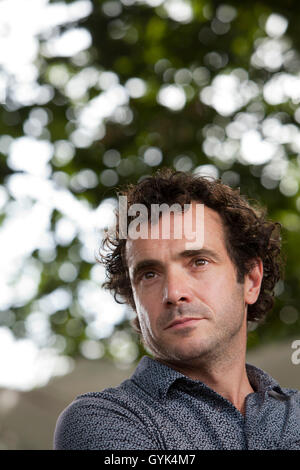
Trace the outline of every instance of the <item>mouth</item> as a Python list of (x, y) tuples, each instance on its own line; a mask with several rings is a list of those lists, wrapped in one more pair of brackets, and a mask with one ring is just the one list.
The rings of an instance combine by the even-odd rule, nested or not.
[(174, 321), (169, 325), (165, 328), (168, 329), (178, 329), (187, 327), (191, 327), (195, 325), (198, 321), (202, 320), (202, 318), (181, 318), (183, 319), (178, 319)]

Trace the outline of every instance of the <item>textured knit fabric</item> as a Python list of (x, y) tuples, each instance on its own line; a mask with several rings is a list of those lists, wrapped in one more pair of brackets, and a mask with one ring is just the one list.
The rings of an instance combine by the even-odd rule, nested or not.
[(271, 377), (267, 373), (252, 365), (246, 363), (246, 369), (249, 380), (255, 392), (246, 397), (245, 416), (233, 404), (200, 381), (193, 380), (148, 356), (143, 356), (131, 378), (124, 381), (118, 387), (105, 389), (100, 392), (91, 392), (79, 396), (59, 415), (54, 436), (54, 449), (127, 450), (216, 450), (287, 449), (300, 450), (300, 392), (292, 389), (284, 389)]

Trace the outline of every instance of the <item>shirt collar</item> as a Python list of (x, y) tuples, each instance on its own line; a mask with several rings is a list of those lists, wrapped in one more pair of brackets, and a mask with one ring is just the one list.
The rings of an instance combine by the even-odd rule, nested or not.
[[(191, 379), (183, 374), (151, 357), (147, 356), (143, 356), (130, 379), (137, 383), (139, 387), (143, 388), (146, 392), (150, 394), (155, 398), (165, 397), (170, 387), (176, 380), (180, 378), (193, 383), (198, 382)], [(246, 370), (249, 380), (249, 381), (255, 392), (266, 392), (271, 390), (275, 390), (281, 394), (285, 394), (277, 381), (263, 370), (246, 362)]]
[(267, 373), (261, 369), (253, 365), (246, 363), (246, 370), (248, 377), (250, 383), (255, 392), (264, 392), (276, 389), (279, 393), (284, 393), (279, 384), (276, 380)]
[(138, 384), (138, 386), (142, 388), (156, 398), (160, 398), (166, 395), (170, 386), (179, 378), (186, 378), (186, 376), (162, 363), (148, 356), (143, 356), (131, 377), (132, 380)]

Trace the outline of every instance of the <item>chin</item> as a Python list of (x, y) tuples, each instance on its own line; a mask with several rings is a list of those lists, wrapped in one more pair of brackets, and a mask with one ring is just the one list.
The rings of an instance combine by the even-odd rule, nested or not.
[(173, 338), (172, 342), (159, 340), (160, 341), (150, 342), (144, 343), (144, 347), (149, 353), (155, 357), (164, 361), (175, 362), (183, 362), (190, 361), (204, 357), (212, 351), (213, 347), (210, 340), (197, 337), (190, 338), (191, 339), (186, 338), (182, 338), (176, 342), (175, 342)]
[(202, 358), (214, 351), (214, 346), (213, 342), (208, 339), (198, 338), (194, 338), (194, 339), (184, 344), (184, 342), (178, 345), (174, 345), (174, 347), (169, 349), (173, 357), (183, 361), (189, 361)]
[(187, 348), (181, 347), (171, 347), (160, 351), (159, 357), (163, 360), (172, 362), (176, 362), (180, 363), (189, 362), (197, 359), (197, 360), (205, 356), (208, 352), (206, 348), (186, 347)]

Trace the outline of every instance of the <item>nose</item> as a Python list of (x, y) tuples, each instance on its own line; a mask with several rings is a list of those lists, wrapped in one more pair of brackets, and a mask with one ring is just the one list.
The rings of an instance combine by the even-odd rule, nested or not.
[(173, 269), (169, 269), (166, 275), (165, 281), (163, 289), (163, 303), (166, 305), (174, 305), (186, 302), (187, 303), (192, 301), (192, 297), (188, 283), (188, 280), (185, 278), (186, 274), (182, 270), (174, 268)]

